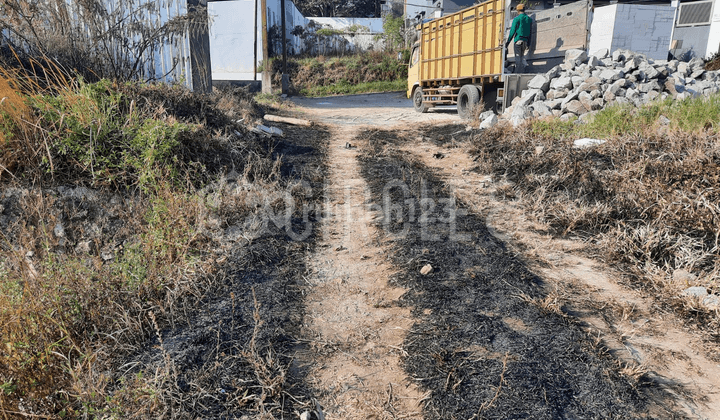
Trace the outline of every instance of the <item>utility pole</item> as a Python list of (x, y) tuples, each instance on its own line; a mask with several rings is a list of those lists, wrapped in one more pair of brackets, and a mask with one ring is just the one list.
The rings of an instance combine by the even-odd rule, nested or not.
[(286, 17), (285, 0), (281, 0), (281, 17), (282, 45), (283, 67), (282, 75), (281, 92), (283, 95), (287, 95), (288, 92), (289, 76), (287, 73), (287, 55), (286, 22)]
[(263, 54), (263, 62), (262, 85), (262, 93), (268, 94), (272, 94), (271, 76), (272, 72), (270, 68), (269, 51), (269, 43), (267, 15), (267, 0), (261, 0), (261, 18), (262, 32)]
[(254, 65), (253, 80), (257, 82), (257, 67), (258, 59), (257, 55), (258, 43), (257, 35), (258, 31), (257, 25), (258, 15), (258, 0), (255, 0), (254, 19)]

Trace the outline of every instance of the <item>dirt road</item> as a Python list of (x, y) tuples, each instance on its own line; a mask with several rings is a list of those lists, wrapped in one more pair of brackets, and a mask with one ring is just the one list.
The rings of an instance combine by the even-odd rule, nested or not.
[(320, 242), (306, 264), (312, 273), (306, 279), (303, 333), (307, 343), (293, 357), (324, 409), (326, 419), (463, 418), (720, 418), (720, 366), (705, 356), (700, 342), (669, 314), (657, 315), (652, 301), (618, 284), (611, 269), (581, 255), (582, 243), (545, 234), (545, 227), (526, 219), (519, 204), (496, 200), (494, 180), (471, 171), (474, 163), (461, 146), (470, 132), (451, 108), (418, 115), (403, 94), (378, 94), (314, 99), (296, 98), (293, 113), (327, 125), (331, 133), (328, 154), (328, 177)]

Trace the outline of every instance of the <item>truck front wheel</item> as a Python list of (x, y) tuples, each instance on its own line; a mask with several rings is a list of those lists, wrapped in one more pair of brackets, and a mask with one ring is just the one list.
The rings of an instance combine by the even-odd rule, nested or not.
[(457, 110), (460, 117), (464, 119), (469, 119), (471, 118), (476, 107), (480, 101), (480, 91), (473, 85), (469, 84), (461, 87), (458, 94), (457, 105)]
[(428, 105), (423, 99), (423, 90), (419, 87), (415, 89), (413, 96), (413, 100), (414, 108), (417, 112), (422, 113), (426, 113), (430, 107)]

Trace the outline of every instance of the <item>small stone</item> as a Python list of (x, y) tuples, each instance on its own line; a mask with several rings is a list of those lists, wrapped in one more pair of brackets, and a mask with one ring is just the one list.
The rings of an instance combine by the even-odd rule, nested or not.
[(585, 78), (580, 76), (572, 76), (571, 79), (573, 89), (575, 89), (581, 85), (584, 82)]
[(493, 114), (482, 121), (479, 126), (480, 129), (486, 129), (490, 128), (494, 126), (498, 123), (498, 118), (493, 112)]
[(579, 90), (584, 91), (590, 91), (595, 90), (600, 88), (601, 80), (598, 78), (592, 77), (590, 77), (586, 79), (579, 85)]
[(695, 287), (690, 287), (686, 289), (683, 291), (683, 295), (685, 296), (704, 297), (708, 295), (707, 289), (705, 287), (699, 286), (693, 286)]
[(720, 297), (715, 295), (709, 295), (703, 299), (702, 303), (707, 309), (712, 310), (716, 310), (720, 309)]
[(61, 238), (65, 236), (64, 225), (63, 227), (62, 223), (57, 223), (53, 230), (53, 234), (54, 233), (56, 237)]
[(631, 72), (637, 69), (642, 62), (643, 60), (639, 57), (633, 57), (625, 62), (624, 70), (626, 74), (627, 73)]
[(616, 62), (620, 62), (624, 63), (625, 57), (623, 54), (623, 50), (617, 50), (613, 51), (611, 56), (613, 61)]
[(601, 139), (585, 138), (580, 138), (582, 139), (575, 140), (573, 143), (573, 147), (576, 148), (584, 148), (596, 146), (604, 144), (606, 141)]
[(550, 80), (554, 79), (560, 75), (561, 70), (560, 66), (555, 66), (547, 72), (545, 74), (549, 81)]
[(495, 112), (491, 111), (484, 111), (486, 112), (482, 112), (479, 116), (479, 120), (482, 121), (483, 121), (492, 116), (495, 115)]
[[(697, 277), (696, 275), (686, 270), (682, 269), (675, 269), (672, 275), (672, 280), (677, 283), (688, 285), (696, 281)], [(667, 118), (663, 117), (669, 122), (667, 123), (671, 122)]]
[(587, 111), (591, 111), (592, 109), (592, 103), (593, 99), (589, 93), (584, 91), (582, 91), (578, 96), (579, 101), (583, 104)]
[(427, 264), (421, 268), (420, 273), (423, 275), (427, 275), (433, 272), (433, 267), (429, 264)]
[(81, 241), (76, 245), (75, 250), (76, 253), (84, 253), (86, 254), (90, 252), (90, 241), (84, 240), (86, 241)]
[(578, 122), (584, 124), (591, 123), (595, 118), (598, 112), (599, 111), (591, 111), (587, 113), (582, 115), (578, 117)]

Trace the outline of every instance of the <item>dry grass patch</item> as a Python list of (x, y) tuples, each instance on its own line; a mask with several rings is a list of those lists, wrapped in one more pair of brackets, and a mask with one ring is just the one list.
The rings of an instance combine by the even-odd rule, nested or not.
[[(607, 261), (621, 266), (650, 291), (712, 329), (719, 324), (717, 313), (679, 296), (682, 289), (691, 286), (706, 286), (711, 293), (718, 292), (720, 261), (719, 235), (720, 227), (720, 141), (718, 137), (720, 116), (720, 94), (709, 97), (679, 102), (658, 102), (634, 111), (623, 107), (611, 108), (600, 113), (592, 124), (582, 125), (551, 120), (538, 121), (519, 130), (496, 128), (477, 135), (472, 141), (472, 153), (478, 156), (479, 169), (512, 183), (498, 193), (505, 198), (520, 197), (536, 217), (549, 223), (559, 235), (578, 235), (594, 243), (599, 255)], [(605, 139), (607, 143), (590, 148), (575, 148), (572, 141), (585, 135)], [(692, 280), (682, 284), (672, 281), (676, 269), (688, 271)]]

